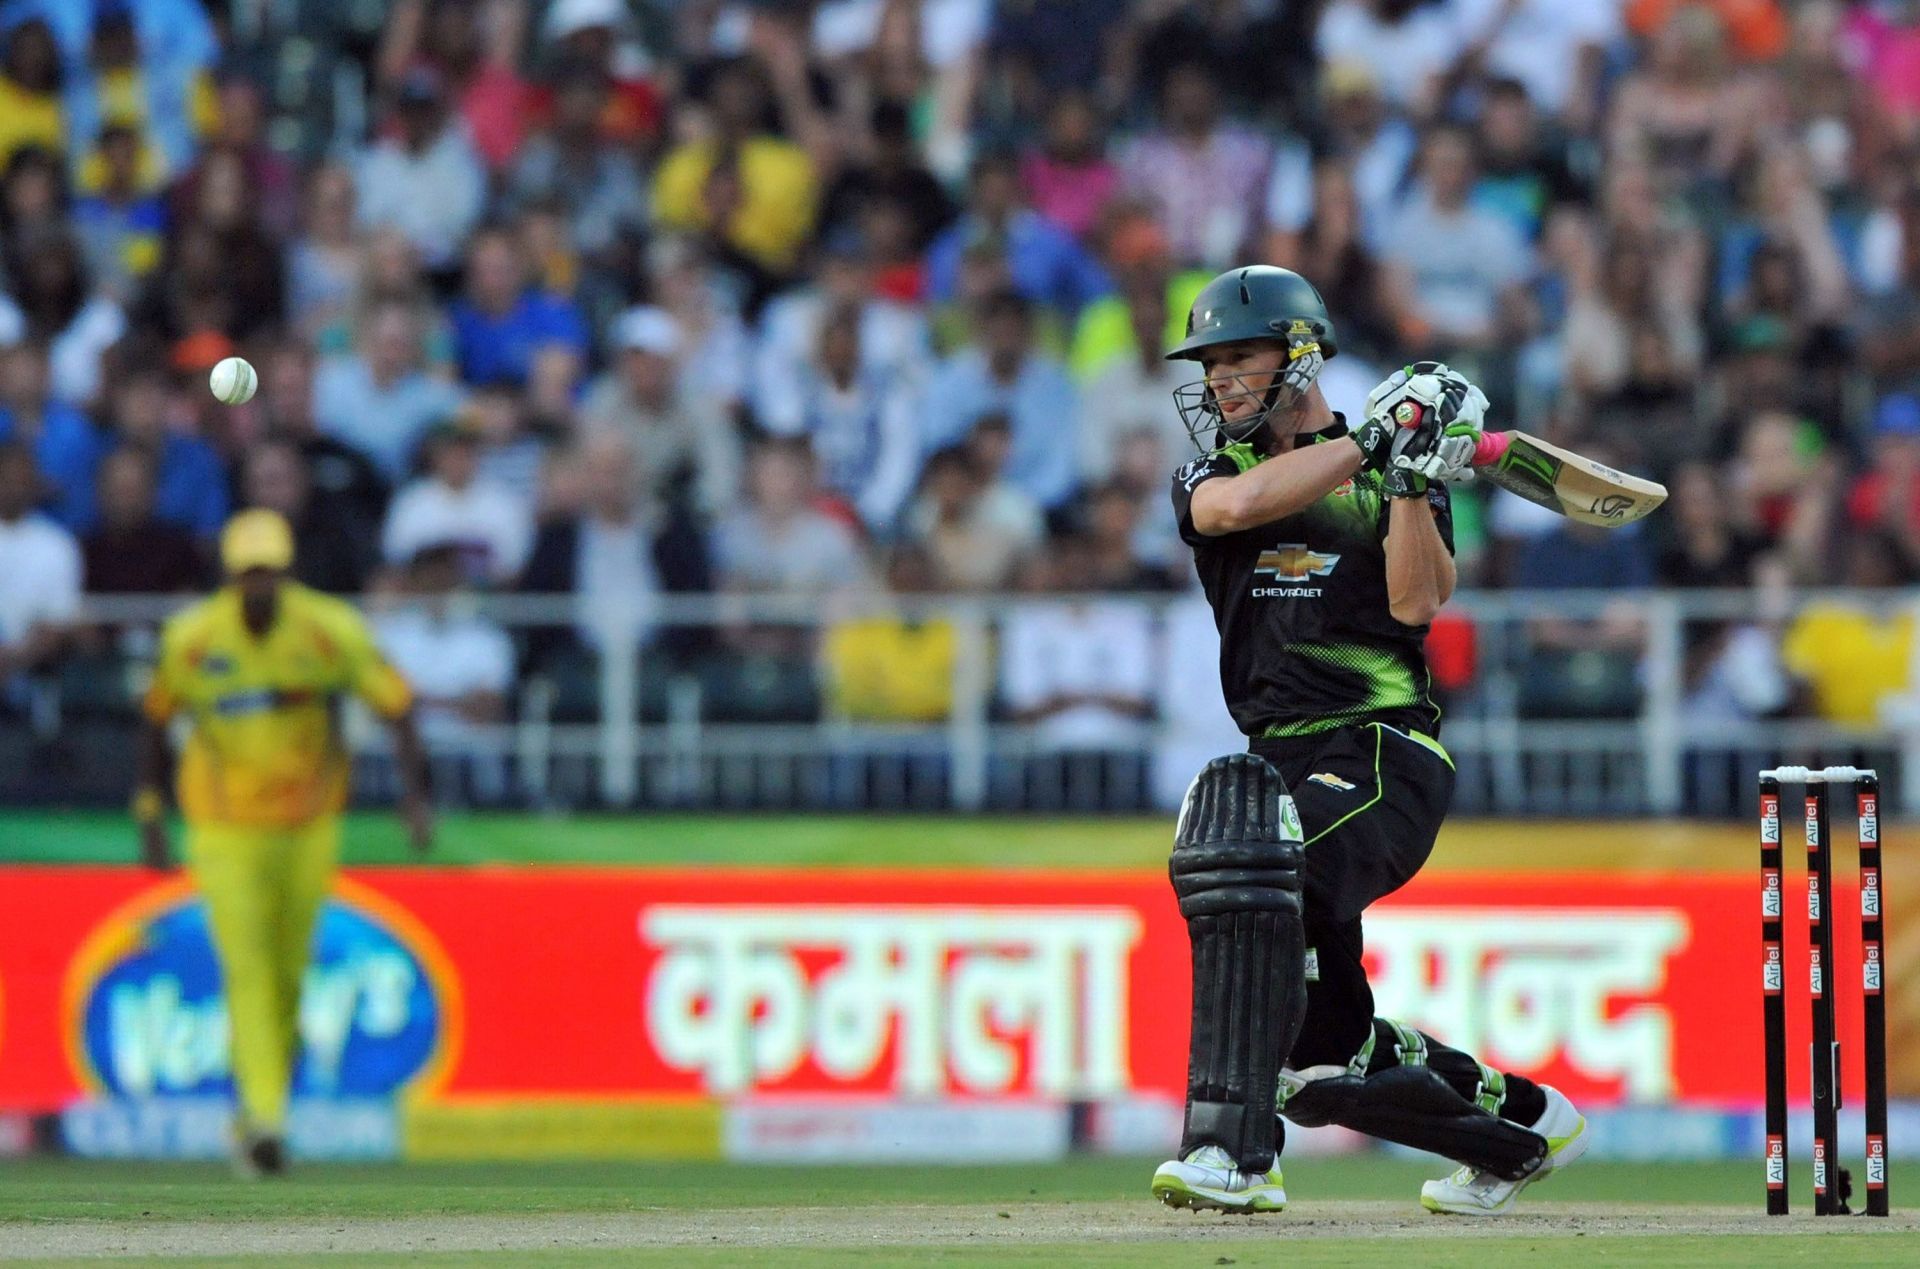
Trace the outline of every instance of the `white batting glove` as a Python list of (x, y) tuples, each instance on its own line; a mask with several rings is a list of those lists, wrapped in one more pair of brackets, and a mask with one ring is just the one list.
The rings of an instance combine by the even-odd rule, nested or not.
[(1457, 481), (1471, 478), (1471, 463), (1483, 431), (1488, 401), (1481, 390), (1442, 362), (1416, 362), (1376, 386), (1368, 399), (1369, 418), (1391, 423), (1397, 427), (1387, 463), (1393, 467), (1432, 481)]

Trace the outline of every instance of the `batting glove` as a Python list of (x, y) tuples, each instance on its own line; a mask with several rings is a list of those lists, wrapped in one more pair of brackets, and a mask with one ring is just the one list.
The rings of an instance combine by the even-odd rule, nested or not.
[(1368, 398), (1369, 425), (1375, 421), (1392, 424), (1396, 432), (1389, 444), (1387, 466), (1402, 469), (1430, 480), (1452, 481), (1467, 478), (1483, 429), (1488, 400), (1480, 389), (1442, 363), (1418, 361), (1380, 383)]

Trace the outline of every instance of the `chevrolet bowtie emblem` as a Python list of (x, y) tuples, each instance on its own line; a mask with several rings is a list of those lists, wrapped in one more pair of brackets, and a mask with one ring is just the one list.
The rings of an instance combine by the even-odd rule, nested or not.
[(1272, 574), (1279, 581), (1302, 581), (1311, 576), (1324, 576), (1331, 573), (1341, 557), (1337, 554), (1319, 553), (1299, 544), (1287, 544), (1260, 553), (1256, 567), (1256, 573)]

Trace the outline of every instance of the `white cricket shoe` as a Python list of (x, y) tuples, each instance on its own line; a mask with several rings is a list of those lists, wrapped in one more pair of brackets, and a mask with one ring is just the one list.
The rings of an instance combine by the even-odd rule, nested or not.
[(1283, 1210), (1287, 1201), (1280, 1172), (1248, 1173), (1241, 1171), (1232, 1157), (1221, 1147), (1209, 1145), (1196, 1148), (1183, 1160), (1171, 1160), (1158, 1167), (1151, 1185), (1152, 1193), (1170, 1207), (1229, 1212), (1275, 1212)]
[(1463, 1165), (1446, 1178), (1428, 1181), (1422, 1186), (1421, 1205), (1428, 1211), (1441, 1214), (1482, 1216), (1504, 1214), (1512, 1209), (1522, 1189), (1578, 1159), (1587, 1150), (1590, 1135), (1587, 1122), (1565, 1096), (1552, 1087), (1541, 1085), (1546, 1101), (1546, 1109), (1531, 1129), (1548, 1139), (1548, 1153), (1536, 1168), (1518, 1181), (1509, 1181), (1487, 1172)]

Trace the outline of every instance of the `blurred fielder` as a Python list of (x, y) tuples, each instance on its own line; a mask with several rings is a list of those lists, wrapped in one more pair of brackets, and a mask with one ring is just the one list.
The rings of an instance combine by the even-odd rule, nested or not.
[(1479, 438), (1487, 400), (1475, 386), (1436, 361), (1411, 364), (1375, 388), (1357, 429), (1330, 410), (1314, 379), (1338, 342), (1320, 293), (1301, 276), (1259, 265), (1221, 274), (1198, 295), (1173, 358), (1199, 361), (1204, 377), (1175, 393), (1184, 420), (1203, 453), (1174, 474), (1172, 502), (1221, 632), (1221, 686), (1252, 752), (1214, 760), (1193, 781), (1181, 810), (1169, 871), (1192, 939), (1193, 1000), (1188, 1097), (1181, 1155), (1156, 1171), (1151, 1189), (1171, 1206), (1273, 1212), (1286, 1204), (1277, 1158), (1285, 1142), (1279, 1114), (1301, 1126), (1336, 1124), (1453, 1159), (1459, 1170), (1422, 1188), (1422, 1204), (1434, 1213), (1491, 1214), (1509, 1211), (1521, 1189), (1580, 1156), (1587, 1144), (1587, 1122), (1559, 1091), (1492, 1068), (1408, 1026), (1376, 1015), (1362, 960), (1362, 913), (1415, 875), (1431, 851), (1455, 784), (1421, 647), (1428, 625), (1455, 588), (1447, 481), (1463, 479)]
[(146, 697), (133, 813), (141, 828), (143, 857), (151, 867), (172, 866), (163, 820), (169, 722), (180, 713), (192, 720), (176, 779), (179, 805), (186, 821), (185, 858), (205, 900), (228, 1005), (232, 1064), (239, 1102), (235, 1163), (244, 1175), (278, 1174), (285, 1169), (284, 1127), (298, 1043), (299, 1000), (316, 916), (329, 890), (338, 855), (340, 814), (348, 795), (350, 758), (339, 735), (342, 695), (354, 692), (388, 721), (405, 786), (402, 808), (414, 849), (425, 850), (433, 828), (409, 685), (379, 655), (365, 622), (350, 605), (287, 580), (294, 545), (288, 522), (272, 511), (249, 510), (232, 517), (219, 539), (227, 585), (166, 623), (156, 672)]

